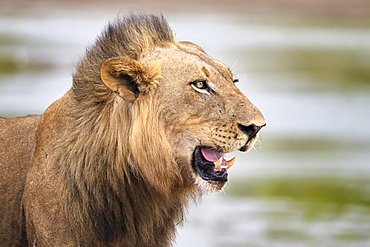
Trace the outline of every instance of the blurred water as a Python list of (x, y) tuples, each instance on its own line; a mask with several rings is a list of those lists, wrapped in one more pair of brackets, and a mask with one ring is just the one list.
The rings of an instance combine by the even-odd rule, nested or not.
[[(369, 204), (357, 201), (345, 202), (346, 211), (339, 214), (332, 210), (339, 203), (334, 201), (314, 202), (326, 210), (318, 218), (307, 220), (305, 216), (305, 205), (317, 205), (310, 201), (298, 200), (293, 194), (268, 194), (263, 185), (253, 184), (244, 188), (238, 182), (265, 178), (267, 184), (277, 178), (285, 178), (287, 184), (292, 182), (291, 178), (324, 177), (334, 178), (341, 183), (346, 183), (346, 178), (360, 178), (369, 182), (370, 138), (370, 82), (367, 72), (360, 66), (369, 66), (370, 46), (370, 26), (344, 27), (310, 22), (292, 25), (285, 23), (251, 20), (240, 15), (230, 16), (205, 13), (171, 13), (165, 13), (179, 40), (187, 40), (200, 44), (209, 54), (230, 66), (240, 79), (239, 88), (263, 111), (269, 125), (263, 130), (260, 144), (248, 154), (238, 154), (239, 160), (230, 172), (231, 183), (225, 193), (207, 197), (197, 206), (190, 206), (188, 222), (180, 228), (176, 246), (368, 246), (370, 242), (370, 223)], [(24, 115), (30, 113), (41, 113), (70, 87), (73, 68), (87, 45), (91, 44), (104, 25), (118, 14), (112, 11), (100, 12), (91, 13), (49, 12), (34, 14), (0, 15), (0, 67), (10, 66), (9, 71), (0, 70), (0, 116)], [(361, 54), (356, 60), (361, 68), (356, 68), (362, 76), (358, 79), (338, 82), (343, 70), (324, 66), (318, 71), (314, 65), (323, 58), (319, 57), (311, 63), (300, 58), (302, 51), (309, 54), (318, 51), (340, 54), (344, 51), (350, 54)], [(237, 189), (247, 191), (254, 186), (258, 189), (244, 194), (233, 192)], [(328, 67), (335, 76), (320, 77)], [(303, 63), (304, 70), (295, 68), (296, 63)], [(334, 57), (328, 64), (336, 64), (339, 60)], [(348, 67), (344, 60), (344, 67)]]

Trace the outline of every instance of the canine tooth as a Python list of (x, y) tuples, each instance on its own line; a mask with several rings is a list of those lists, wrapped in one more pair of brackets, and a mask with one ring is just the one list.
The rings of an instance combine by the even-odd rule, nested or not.
[(229, 167), (227, 165), (223, 165), (222, 164), (221, 169), (227, 169)]
[(221, 157), (218, 161), (214, 162), (215, 166), (215, 169), (220, 169), (221, 167), (221, 163), (222, 165), (223, 158)]
[(233, 157), (235, 158), (230, 159), (232, 160), (226, 161), (226, 165), (229, 170), (234, 164), (235, 164), (236, 160), (237, 157)]

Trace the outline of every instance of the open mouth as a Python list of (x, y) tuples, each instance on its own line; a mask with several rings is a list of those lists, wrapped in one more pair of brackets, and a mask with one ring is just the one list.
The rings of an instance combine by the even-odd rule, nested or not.
[(232, 167), (236, 161), (236, 157), (229, 160), (225, 160), (225, 154), (218, 151), (210, 147), (196, 147), (194, 151), (193, 158), (193, 166), (194, 170), (198, 173), (203, 180), (219, 181), (226, 182), (228, 179), (228, 172), (227, 174), (228, 169)]

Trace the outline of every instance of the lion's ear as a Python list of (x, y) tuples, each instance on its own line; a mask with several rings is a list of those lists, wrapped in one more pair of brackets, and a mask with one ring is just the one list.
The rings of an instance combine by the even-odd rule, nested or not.
[(137, 98), (141, 95), (146, 95), (156, 87), (159, 82), (161, 75), (161, 69), (159, 63), (153, 63), (147, 66), (143, 66), (142, 64), (135, 60), (125, 57), (117, 57), (106, 60), (101, 67), (101, 78), (105, 85), (111, 90), (117, 93), (121, 97), (130, 102), (134, 101)]

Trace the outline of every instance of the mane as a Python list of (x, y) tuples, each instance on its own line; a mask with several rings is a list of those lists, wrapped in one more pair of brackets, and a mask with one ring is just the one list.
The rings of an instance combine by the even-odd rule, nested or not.
[(85, 56), (77, 66), (76, 71), (73, 77), (73, 91), (77, 99), (94, 98), (93, 101), (105, 101), (107, 96), (106, 93), (110, 93), (101, 80), (100, 75), (100, 69), (102, 65), (107, 59), (120, 56), (125, 56), (138, 61), (143, 53), (157, 47), (167, 47), (177, 43), (173, 32), (162, 15), (135, 14), (131, 14), (109, 23), (93, 46), (87, 49)]
[(73, 79), (73, 86), (69, 93), (75, 103), (65, 108), (65, 113), (68, 117), (68, 124), (57, 146), (57, 161), (60, 165), (61, 182), (60, 187), (61, 202), (65, 210), (64, 214), (69, 221), (71, 234), (81, 246), (97, 246), (98, 242), (103, 246), (112, 245), (120, 239), (125, 241), (126, 246), (167, 246), (175, 233), (175, 225), (181, 222), (189, 195), (195, 197), (195, 187), (189, 174), (183, 170), (176, 159), (166, 129), (158, 119), (163, 110), (160, 104), (152, 96), (130, 104), (116, 95), (101, 82), (99, 71), (103, 62), (111, 57), (122, 56), (139, 59), (143, 52), (158, 46), (165, 47), (175, 43), (174, 35), (163, 17), (159, 15), (133, 14), (109, 24), (94, 46), (87, 50), (86, 55), (77, 66)]

